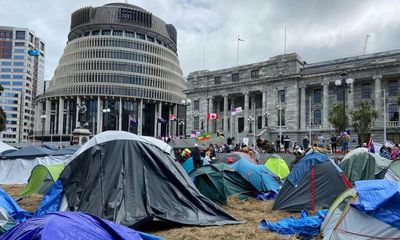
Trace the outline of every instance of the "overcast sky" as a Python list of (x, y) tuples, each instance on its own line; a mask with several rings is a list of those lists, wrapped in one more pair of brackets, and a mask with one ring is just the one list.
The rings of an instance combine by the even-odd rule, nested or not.
[[(285, 25), (287, 30), (287, 52), (297, 52), (307, 63), (361, 54), (366, 35), (370, 35), (366, 53), (376, 52), (400, 48), (400, 1), (394, 0), (324, 0), (212, 0), (128, 0), (129, 3), (140, 6), (169, 23), (174, 24), (178, 32), (178, 52), (182, 69), (185, 75), (192, 71), (203, 69), (203, 49), (205, 69), (211, 70), (235, 66), (236, 62), (237, 36), (246, 41), (240, 42), (240, 64), (262, 61), (284, 52), (284, 31)], [(104, 0), (0, 0), (0, 25), (30, 28), (47, 43), (47, 52), (45, 78), (51, 79), (65, 46), (70, 25), (70, 13), (84, 6), (97, 6), (116, 1)]]

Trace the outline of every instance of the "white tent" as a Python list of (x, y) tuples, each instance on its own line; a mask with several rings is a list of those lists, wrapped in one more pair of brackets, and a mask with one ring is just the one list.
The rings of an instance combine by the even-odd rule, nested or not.
[(2, 153), (4, 152), (15, 151), (19, 150), (9, 145), (4, 143), (5, 142), (0, 141), (0, 155), (4, 154)]

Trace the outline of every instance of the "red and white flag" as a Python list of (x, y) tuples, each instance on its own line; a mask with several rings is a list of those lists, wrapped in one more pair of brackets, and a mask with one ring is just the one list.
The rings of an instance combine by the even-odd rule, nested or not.
[(170, 114), (169, 117), (170, 120), (176, 120), (176, 115), (174, 114)]
[(213, 120), (218, 119), (218, 114), (216, 113), (208, 113), (208, 119), (209, 119)]

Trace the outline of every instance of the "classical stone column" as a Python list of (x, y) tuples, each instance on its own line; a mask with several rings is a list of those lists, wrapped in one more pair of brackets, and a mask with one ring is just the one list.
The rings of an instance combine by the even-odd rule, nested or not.
[(216, 107), (215, 111), (218, 115), (218, 120), (217, 118), (214, 122), (214, 126), (215, 132), (220, 130), (220, 124), (221, 126), (220, 121), (221, 121), (220, 108), (220, 101), (221, 103), (220, 99), (217, 99), (216, 103)]
[(306, 90), (306, 86), (301, 86), (300, 106), (300, 127), (302, 130), (306, 129), (307, 124), (306, 123)]
[(67, 101), (67, 105), (66, 103), (67, 107), (67, 110), (66, 108), (67, 113), (66, 118), (66, 134), (70, 134), (70, 128), (69, 130), (70, 124), (70, 108), (69, 110), (70, 105), (68, 100)]
[(102, 101), (100, 97), (101, 96), (98, 96), (97, 103), (97, 134), (101, 133), (102, 131), (102, 109), (103, 109), (102, 105)]
[(79, 110), (78, 106), (77, 105), (79, 105), (80, 107), (81, 103), (81, 100), (79, 96), (77, 96), (77, 100), (76, 102), (77, 106), (76, 104), (75, 106), (76, 112), (75, 120), (76, 124), (75, 123), (76, 128), (81, 126), (80, 125), (80, 124), (78, 120), (79, 120)]
[(228, 95), (226, 94), (222, 96), (224, 97), (224, 101), (223, 99), (224, 102), (224, 113), (223, 126), (223, 130), (226, 135), (228, 132), (228, 116), (229, 112), (228, 107)]
[[(161, 127), (162, 129), (162, 125), (161, 123), (157, 121), (157, 132), (158, 136), (162, 136), (162, 132)], [(158, 116), (161, 117), (162, 117), (162, 102), (159, 102), (158, 105)]]
[(380, 112), (382, 104), (381, 101), (382, 98), (381, 93), (381, 87), (382, 75), (377, 75), (372, 78), (375, 80), (375, 95), (374, 93), (375, 99), (375, 110)]
[(118, 130), (121, 131), (122, 129), (122, 97), (120, 97), (119, 106), (119, 115)]
[[(207, 122), (208, 120), (208, 132), (210, 133), (214, 133), (215, 120), (208, 119)], [(209, 97), (208, 100), (208, 113), (213, 113), (213, 97)]]
[(349, 125), (350, 126), (352, 121), (350, 111), (354, 110), (354, 84), (355, 80), (354, 78), (353, 83), (350, 84), (350, 93), (345, 94), (348, 96), (347, 105), (346, 113), (348, 117)]
[(143, 115), (143, 99), (140, 99), (140, 101), (138, 105), (138, 119), (137, 123), (138, 129), (138, 135), (142, 135), (142, 129), (143, 119), (142, 121)]
[(263, 129), (266, 125), (266, 117), (268, 117), (264, 114), (267, 112), (267, 92), (268, 91), (264, 90), (262, 92), (262, 127)]
[(177, 134), (177, 130), (178, 118), (177, 113), (178, 105), (176, 104), (173, 105), (173, 110), (172, 110), (174, 115), (176, 116), (176, 120), (173, 122), (172, 127), (172, 136), (177, 135), (180, 135), (178, 134)]
[[(235, 121), (237, 119), (236, 115), (232, 115), (231, 113), (230, 118), (230, 136), (231, 138), (234, 137), (233, 134), (234, 133)], [(235, 105), (234, 101), (235, 99), (233, 96), (231, 99), (231, 112), (234, 108), (235, 110)]]
[(323, 83), (323, 101), (322, 118), (322, 126), (325, 130), (326, 129), (329, 127), (328, 114), (329, 116), (329, 83)]
[(60, 97), (59, 97), (58, 118), (58, 134), (62, 135), (63, 133), (63, 124), (64, 120), (63, 122), (64, 114), (64, 99)]
[(40, 135), (42, 130), (42, 127), (41, 116), (43, 113), (43, 101), (41, 101), (37, 103), (37, 108), (35, 112), (35, 117), (36, 115), (35, 122), (35, 128), (37, 133), (34, 134)]
[(249, 92), (245, 92), (244, 95), (244, 132), (246, 135), (249, 131), (249, 124), (247, 120), (247, 119), (249, 115)]
[(46, 98), (46, 102), (45, 115), (46, 115), (45, 122), (45, 130), (44, 128), (45, 134), (49, 134), (50, 133), (51, 114), (51, 102), (49, 98)]

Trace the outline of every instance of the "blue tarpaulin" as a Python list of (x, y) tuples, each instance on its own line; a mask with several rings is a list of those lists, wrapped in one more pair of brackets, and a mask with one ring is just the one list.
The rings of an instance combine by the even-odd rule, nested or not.
[(35, 213), (35, 216), (39, 216), (45, 214), (59, 211), (63, 195), (63, 187), (62, 183), (60, 179), (59, 179), (55, 182), (54, 182), (50, 189), (47, 191)]
[(356, 181), (355, 184), (359, 197), (359, 202), (353, 204), (354, 207), (367, 214), (379, 220), (399, 229), (400, 229), (400, 195), (399, 191), (400, 185), (399, 183), (386, 180), (367, 180), (363, 181)]
[[(194, 167), (193, 158), (191, 157), (187, 159), (182, 165), (182, 166), (186, 172), (187, 174), (188, 172), (188, 174), (194, 170)], [(201, 158), (203, 165), (203, 166), (209, 164), (205, 158)]]
[(18, 223), (26, 221), (26, 219), (30, 218), (33, 214), (21, 208), (9, 194), (2, 189), (0, 189), (0, 207), (6, 210), (11, 217)]
[(34, 50), (30, 49), (32, 50), (28, 50), (28, 54), (31, 56), (39, 56), (40, 54), (39, 50)]
[(0, 237), (1, 240), (9, 240), (13, 239), (28, 240), (32, 239), (39, 240), (68, 239), (80, 240), (117, 239), (129, 240), (156, 240), (161, 238), (147, 234), (143, 234), (127, 227), (81, 212), (58, 212), (56, 213), (48, 214), (32, 218), (25, 222), (20, 224), (8, 231)]
[(320, 227), (328, 211), (327, 209), (323, 209), (318, 211), (315, 216), (309, 216), (306, 211), (302, 211), (299, 218), (295, 218), (293, 217), (282, 219), (277, 222), (271, 222), (264, 219), (259, 223), (259, 228), (263, 230), (269, 230), (278, 233), (282, 235), (298, 235), (306, 237), (318, 236)]
[(278, 181), (279, 178), (266, 167), (263, 165), (257, 165), (250, 162), (244, 159), (241, 159), (231, 165), (231, 167), (241, 174), (241, 176), (253, 185), (258, 191), (263, 192), (272, 191), (277, 193), (279, 191), (280, 185)]

